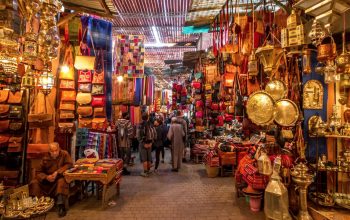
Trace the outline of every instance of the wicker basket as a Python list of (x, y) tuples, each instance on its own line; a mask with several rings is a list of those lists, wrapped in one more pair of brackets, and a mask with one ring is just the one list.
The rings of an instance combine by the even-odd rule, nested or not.
[(219, 167), (211, 167), (207, 165), (206, 164), (206, 169), (208, 177), (211, 178), (217, 177), (219, 173)]

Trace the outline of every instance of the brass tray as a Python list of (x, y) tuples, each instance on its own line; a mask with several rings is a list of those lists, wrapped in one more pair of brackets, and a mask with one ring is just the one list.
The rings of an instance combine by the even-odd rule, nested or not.
[(287, 87), (283, 81), (279, 80), (271, 80), (271, 81), (267, 83), (265, 87), (265, 91), (273, 97), (275, 101), (280, 100), (278, 99), (286, 98), (287, 92)]
[(278, 125), (283, 126), (293, 126), (297, 121), (299, 117), (299, 111), (297, 105), (292, 101), (288, 99), (282, 99), (276, 102), (276, 108), (275, 121)]
[(306, 109), (323, 109), (323, 97), (324, 91), (323, 86), (320, 81), (316, 80), (310, 80), (306, 82), (303, 89), (303, 108)]
[(268, 125), (272, 123), (275, 115), (275, 103), (273, 97), (266, 92), (264, 91), (257, 91), (250, 95), (248, 99), (246, 108), (247, 110), (248, 117), (251, 121), (257, 125)]

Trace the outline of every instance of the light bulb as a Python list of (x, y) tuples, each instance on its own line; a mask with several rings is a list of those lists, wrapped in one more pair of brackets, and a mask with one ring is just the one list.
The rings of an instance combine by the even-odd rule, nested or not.
[(123, 76), (119, 75), (118, 77), (117, 75), (117, 80), (118, 82), (122, 82), (123, 80)]
[(61, 68), (61, 71), (64, 73), (68, 73), (69, 71), (69, 67), (67, 65), (63, 65)]

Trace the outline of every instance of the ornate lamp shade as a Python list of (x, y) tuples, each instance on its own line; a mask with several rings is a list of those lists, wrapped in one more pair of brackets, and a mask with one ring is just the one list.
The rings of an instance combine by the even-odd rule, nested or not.
[(45, 94), (49, 94), (54, 85), (54, 78), (51, 71), (47, 70), (44, 70), (39, 78), (39, 82), (38, 85), (43, 93)]
[(288, 210), (289, 208), (288, 192), (286, 188), (281, 181), (281, 177), (278, 175), (281, 165), (281, 159), (282, 158), (278, 157), (275, 160), (274, 168), (273, 169), (273, 173), (267, 186), (265, 191), (264, 208), (265, 215), (267, 219), (277, 219), (290, 220), (292, 219), (290, 215)]
[(35, 85), (35, 74), (32, 68), (29, 67), (26, 71), (25, 75), (22, 78), (21, 86), (27, 88), (33, 88)]
[(258, 60), (257, 60), (255, 55), (255, 51), (252, 51), (251, 55), (249, 56), (248, 67), (248, 72), (249, 78), (252, 78), (257, 76), (258, 74)]
[(346, 10), (350, 8), (350, 0), (299, 0), (294, 6), (301, 9), (305, 10), (305, 13), (315, 17), (315, 19), (325, 24), (326, 27), (332, 24), (338, 19), (340, 18), (341, 14), (345, 12)]
[(263, 64), (264, 68), (264, 72), (269, 76), (270, 76), (272, 71), (276, 70), (278, 67), (279, 62), (283, 54), (283, 49), (280, 47), (276, 47), (272, 45), (265, 45), (267, 46), (259, 47), (256, 52), (256, 56), (259, 57), (261, 63)]

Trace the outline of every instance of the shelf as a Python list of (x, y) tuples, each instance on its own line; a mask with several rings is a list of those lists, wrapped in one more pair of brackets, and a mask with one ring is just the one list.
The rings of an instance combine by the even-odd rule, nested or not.
[(350, 136), (335, 135), (325, 135), (326, 138), (339, 138), (346, 139), (350, 139)]

